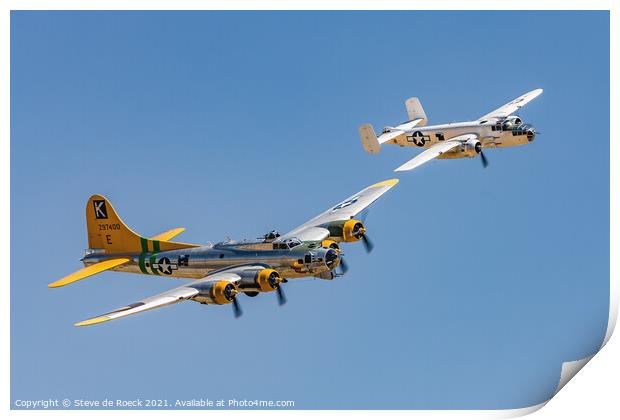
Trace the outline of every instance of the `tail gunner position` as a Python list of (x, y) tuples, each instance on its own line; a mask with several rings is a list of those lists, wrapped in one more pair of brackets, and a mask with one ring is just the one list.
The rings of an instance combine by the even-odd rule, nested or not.
[(488, 164), (482, 149), (489, 148), (501, 148), (527, 144), (533, 141), (537, 133), (533, 126), (524, 123), (520, 117), (513, 114), (542, 93), (543, 89), (536, 89), (517, 98), (497, 109), (473, 121), (428, 126), (425, 112), (418, 98), (412, 97), (405, 102), (409, 121), (394, 127), (386, 126), (378, 138), (371, 124), (365, 124), (358, 129), (364, 149), (371, 154), (379, 154), (382, 144), (395, 144), (400, 146), (418, 147), (426, 150), (394, 171), (406, 171), (411, 170), (433, 159), (472, 158), (479, 155), (485, 168)]
[(87, 201), (86, 214), (89, 247), (82, 261), (86, 267), (50, 284), (51, 288), (61, 287), (107, 270), (150, 275), (197, 279), (187, 284), (96, 317), (74, 324), (80, 326), (96, 324), (187, 300), (216, 305), (232, 304), (236, 317), (242, 314), (237, 299), (239, 292), (252, 297), (262, 293), (276, 292), (281, 305), (286, 301), (280, 285), (291, 278), (314, 277), (331, 280), (337, 276), (336, 267), (344, 274), (346, 269), (339, 243), (362, 241), (369, 252), (373, 247), (366, 235), (366, 228), (360, 214), (378, 198), (399, 182), (396, 178), (375, 184), (350, 197), (283, 236), (273, 230), (259, 240), (238, 242), (231, 241), (214, 244), (200, 245), (170, 241), (185, 229), (176, 228), (150, 238), (140, 236), (125, 225), (107, 199), (100, 195), (94, 195)]

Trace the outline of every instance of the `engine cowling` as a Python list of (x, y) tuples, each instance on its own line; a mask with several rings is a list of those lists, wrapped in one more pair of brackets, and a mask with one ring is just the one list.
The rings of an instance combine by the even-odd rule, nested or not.
[(326, 248), (330, 248), (335, 250), (339, 252), (342, 250), (337, 242), (332, 240), (326, 239), (321, 242), (321, 246)]
[(271, 269), (263, 269), (258, 271), (241, 274), (241, 279), (237, 283), (238, 289), (243, 292), (271, 292), (277, 290), (278, 286), (283, 280), (279, 273), (275, 270)]
[(202, 288), (200, 294), (192, 299), (198, 302), (205, 304), (215, 304), (222, 305), (232, 303), (238, 293), (238, 289), (234, 283), (223, 280), (218, 282), (209, 283)]
[(273, 291), (277, 289), (278, 285), (282, 280), (279, 273), (275, 270), (271, 269), (263, 269), (257, 273), (256, 282), (261, 292)]
[(473, 157), (481, 153), (482, 149), (482, 145), (480, 141), (476, 139), (471, 139), (464, 143), (464, 151), (463, 151), (466, 156)]
[(318, 273), (327, 270), (333, 270), (339, 265), (341, 260), (340, 251), (330, 247), (319, 247), (306, 252), (304, 256), (291, 265), (293, 269), (299, 272), (303, 272)]
[(351, 219), (344, 223), (343, 228), (343, 240), (346, 242), (354, 242), (358, 241), (362, 239), (366, 231), (364, 224), (360, 220)]

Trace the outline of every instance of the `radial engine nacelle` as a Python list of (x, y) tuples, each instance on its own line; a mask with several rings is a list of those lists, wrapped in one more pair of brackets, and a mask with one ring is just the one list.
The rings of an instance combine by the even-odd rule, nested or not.
[(223, 281), (214, 282), (205, 284), (204, 286), (200, 288), (200, 294), (191, 299), (204, 304), (216, 304), (220, 305), (232, 303), (239, 291), (233, 282), (223, 280)]
[(238, 289), (243, 292), (272, 292), (276, 290), (283, 279), (276, 270), (266, 268), (259, 270), (249, 270), (240, 274), (241, 278), (240, 280), (236, 282)]
[(463, 151), (464, 154), (469, 157), (474, 157), (481, 153), (482, 149), (482, 145), (480, 141), (476, 139), (471, 139), (466, 142), (463, 145), (464, 150)]
[(355, 242), (361, 240), (366, 232), (366, 229), (363, 223), (358, 220), (352, 219), (345, 222), (342, 229), (343, 229), (342, 237), (345, 242)]

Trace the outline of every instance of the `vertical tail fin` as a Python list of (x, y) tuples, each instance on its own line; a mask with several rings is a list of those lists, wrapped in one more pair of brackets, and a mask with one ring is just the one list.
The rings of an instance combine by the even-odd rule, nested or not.
[(370, 124), (365, 124), (360, 126), (358, 130), (365, 151), (371, 154), (377, 154), (381, 151), (381, 146), (375, 133), (373, 126)]
[(424, 110), (418, 97), (410, 97), (405, 103), (409, 120), (412, 121), (418, 119), (422, 120), (415, 126), (424, 126), (427, 124), (428, 120)]
[(88, 239), (88, 246), (92, 249), (100, 249), (104, 250), (106, 254), (125, 253), (155, 252), (194, 247), (198, 247), (199, 245), (171, 242), (145, 238), (136, 233), (127, 226), (117, 214), (109, 200), (100, 195), (94, 195), (89, 198), (86, 208), (86, 216)]

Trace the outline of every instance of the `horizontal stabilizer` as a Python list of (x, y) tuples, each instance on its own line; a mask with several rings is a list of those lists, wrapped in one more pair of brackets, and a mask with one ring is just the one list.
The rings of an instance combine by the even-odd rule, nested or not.
[(53, 288), (61, 287), (83, 279), (126, 263), (131, 260), (128, 258), (117, 258), (104, 261), (91, 265), (69, 275), (55, 282), (48, 284), (48, 287)]
[(185, 231), (185, 228), (175, 228), (159, 234), (152, 237), (151, 240), (168, 241), (181, 233)]

